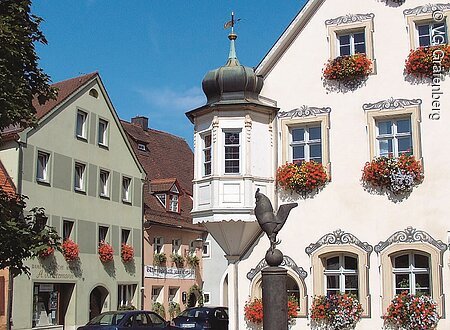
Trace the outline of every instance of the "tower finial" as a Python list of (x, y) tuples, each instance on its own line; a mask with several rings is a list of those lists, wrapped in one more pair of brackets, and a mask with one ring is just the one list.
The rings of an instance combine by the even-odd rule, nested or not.
[(237, 38), (237, 36), (234, 32), (234, 26), (237, 21), (240, 21), (240, 19), (235, 20), (234, 17), (234, 12), (232, 12), (231, 15), (231, 20), (225, 23), (224, 28), (227, 29), (231, 27), (231, 31), (228, 37), (230, 41), (230, 50), (227, 65), (233, 64), (235, 65), (239, 65), (239, 64), (236, 53), (235, 46), (235, 41)]

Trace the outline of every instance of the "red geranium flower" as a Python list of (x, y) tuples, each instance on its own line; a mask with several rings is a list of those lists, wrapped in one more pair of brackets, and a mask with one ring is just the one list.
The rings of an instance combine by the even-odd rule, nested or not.
[(65, 239), (62, 245), (63, 255), (66, 261), (70, 262), (73, 261), (77, 260), (79, 257), (79, 251), (78, 244), (76, 244), (73, 240), (69, 239)]
[(111, 245), (103, 241), (102, 240), (99, 244), (98, 251), (100, 260), (104, 263), (109, 262), (113, 260), (113, 253), (114, 253), (113, 249)]
[(127, 244), (123, 243), (122, 242), (121, 249), (121, 257), (124, 263), (125, 262), (129, 262), (133, 259), (134, 255), (134, 251), (133, 247)]

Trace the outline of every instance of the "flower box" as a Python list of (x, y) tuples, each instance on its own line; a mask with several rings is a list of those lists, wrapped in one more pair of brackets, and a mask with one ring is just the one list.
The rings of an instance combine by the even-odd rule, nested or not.
[(415, 157), (403, 154), (398, 157), (378, 157), (369, 162), (366, 163), (363, 170), (362, 181), (376, 188), (386, 189), (396, 195), (410, 192), (414, 186), (422, 182), (423, 178), (422, 167), (419, 161), (415, 160)]
[(411, 75), (418, 78), (431, 78), (435, 75), (439, 77), (443, 74), (450, 72), (450, 46), (447, 44), (438, 45), (425, 47), (420, 47), (411, 51), (405, 62), (405, 72), (407, 75)]
[(344, 56), (340, 56), (334, 59), (330, 59), (327, 63), (323, 72), (323, 75), (326, 80), (332, 81), (349, 82), (347, 81), (362, 80), (367, 78), (372, 71), (372, 61), (363, 54), (356, 54), (354, 55)]
[(396, 296), (391, 302), (387, 309), (387, 313), (383, 317), (386, 326), (392, 329), (415, 329), (428, 330), (435, 329), (438, 323), (440, 318), (437, 311), (437, 304), (430, 297), (425, 295), (417, 296), (404, 291)]
[(311, 319), (315, 325), (328, 329), (340, 330), (349, 329), (353, 329), (360, 320), (363, 310), (362, 306), (356, 298), (346, 294), (335, 294), (337, 295), (321, 296), (316, 296), (312, 302), (311, 313)]
[(65, 259), (67, 262), (71, 262), (77, 260), (79, 257), (79, 249), (78, 245), (74, 241), (70, 239), (65, 239), (62, 245), (62, 249), (63, 255)]
[(195, 255), (189, 255), (189, 253), (186, 257), (186, 261), (188, 265), (192, 268), (195, 268), (199, 266), (199, 258)]
[[(249, 300), (245, 303), (244, 310), (244, 315), (245, 319), (248, 323), (252, 323), (258, 325), (263, 324), (263, 306), (262, 299), (254, 298), (253, 300)], [(288, 297), (288, 323), (291, 325), (295, 323), (295, 318), (298, 317), (298, 300), (293, 296)]]
[(54, 248), (52, 246), (48, 246), (40, 250), (39, 251), (37, 254), (39, 258), (44, 259), (45, 259), (53, 255), (54, 253)]
[(302, 162), (301, 164), (289, 163), (281, 166), (277, 169), (276, 178), (277, 186), (285, 190), (290, 190), (299, 194), (304, 195), (319, 189), (323, 188), (328, 181), (328, 177), (324, 167), (320, 164), (311, 160), (310, 162)]
[(132, 261), (134, 257), (134, 250), (132, 246), (124, 243), (122, 243), (121, 248), (121, 257), (123, 262), (127, 263)]
[(102, 240), (99, 244), (98, 250), (99, 256), (101, 262), (105, 263), (109, 262), (113, 260), (113, 253), (114, 253), (113, 249), (111, 245), (103, 241)]
[(161, 252), (162, 253), (154, 253), (153, 260), (153, 264), (156, 266), (160, 266), (164, 264), (167, 261), (167, 257), (165, 253)]
[(170, 256), (173, 263), (174, 263), (177, 268), (183, 268), (184, 263), (184, 259), (182, 255), (175, 253), (174, 253)]

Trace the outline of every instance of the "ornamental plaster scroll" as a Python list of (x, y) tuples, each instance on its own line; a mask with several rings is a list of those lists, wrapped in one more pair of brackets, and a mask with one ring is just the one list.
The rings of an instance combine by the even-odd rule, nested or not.
[(284, 112), (279, 112), (277, 116), (279, 117), (277, 118), (284, 118), (305, 117), (314, 116), (322, 114), (328, 114), (332, 111), (330, 107), (321, 107), (323, 108), (315, 107), (311, 107), (304, 105), (299, 108)]
[(385, 241), (381, 241), (376, 245), (374, 249), (377, 254), (381, 252), (390, 245), (396, 243), (409, 243), (422, 242), (431, 244), (435, 247), (442, 253), (447, 250), (448, 246), (440, 240), (436, 240), (427, 233), (421, 230), (418, 230), (410, 226), (405, 229), (406, 230), (396, 232), (392, 235)]
[(213, 138), (212, 136), (213, 143), (216, 143), (217, 141), (217, 133), (219, 125), (219, 121), (217, 116), (214, 116), (212, 123)]
[(441, 12), (445, 10), (450, 10), (450, 3), (446, 4), (428, 4), (416, 7), (412, 9), (405, 9), (403, 12), (404, 15), (413, 15), (428, 14), (437, 12)]
[(252, 123), (252, 119), (248, 113), (245, 117), (245, 124), (246, 132), (247, 142), (251, 142), (251, 137)]
[(395, 99), (391, 97), (390, 99), (384, 100), (374, 103), (367, 103), (362, 106), (363, 110), (384, 110), (402, 108), (409, 106), (414, 106), (422, 104), (422, 100), (420, 99)]
[(353, 244), (359, 247), (369, 254), (373, 251), (373, 247), (366, 242), (362, 242), (357, 238), (353, 234), (345, 232), (340, 229), (338, 229), (321, 237), (316, 243), (311, 243), (304, 251), (309, 255), (310, 255), (319, 248), (324, 245), (334, 245), (349, 244)]
[[(283, 261), (280, 265), (291, 269), (298, 275), (300, 279), (304, 280), (307, 276), (307, 272), (301, 267), (297, 266), (293, 259), (288, 256), (283, 256)], [(263, 258), (254, 269), (253, 267), (246, 275), (249, 280), (252, 281), (255, 277), (263, 268), (267, 267), (267, 262)]]
[(325, 26), (332, 25), (348, 24), (352, 23), (361, 22), (372, 19), (376, 16), (372, 13), (368, 13), (370, 14), (349, 14), (332, 19), (329, 19), (325, 21)]

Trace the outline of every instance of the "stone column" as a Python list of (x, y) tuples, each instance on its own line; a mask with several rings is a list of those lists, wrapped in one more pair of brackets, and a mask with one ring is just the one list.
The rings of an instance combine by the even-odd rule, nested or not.
[(280, 267), (269, 267), (262, 270), (262, 284), (263, 306), (263, 330), (288, 330), (288, 315), (287, 311), (288, 301), (286, 291), (287, 270)]
[(229, 263), (228, 268), (228, 299), (229, 307), (228, 305), (229, 313), (229, 330), (239, 330), (239, 305), (238, 300), (239, 296), (238, 291), (238, 264), (239, 256), (226, 256)]

